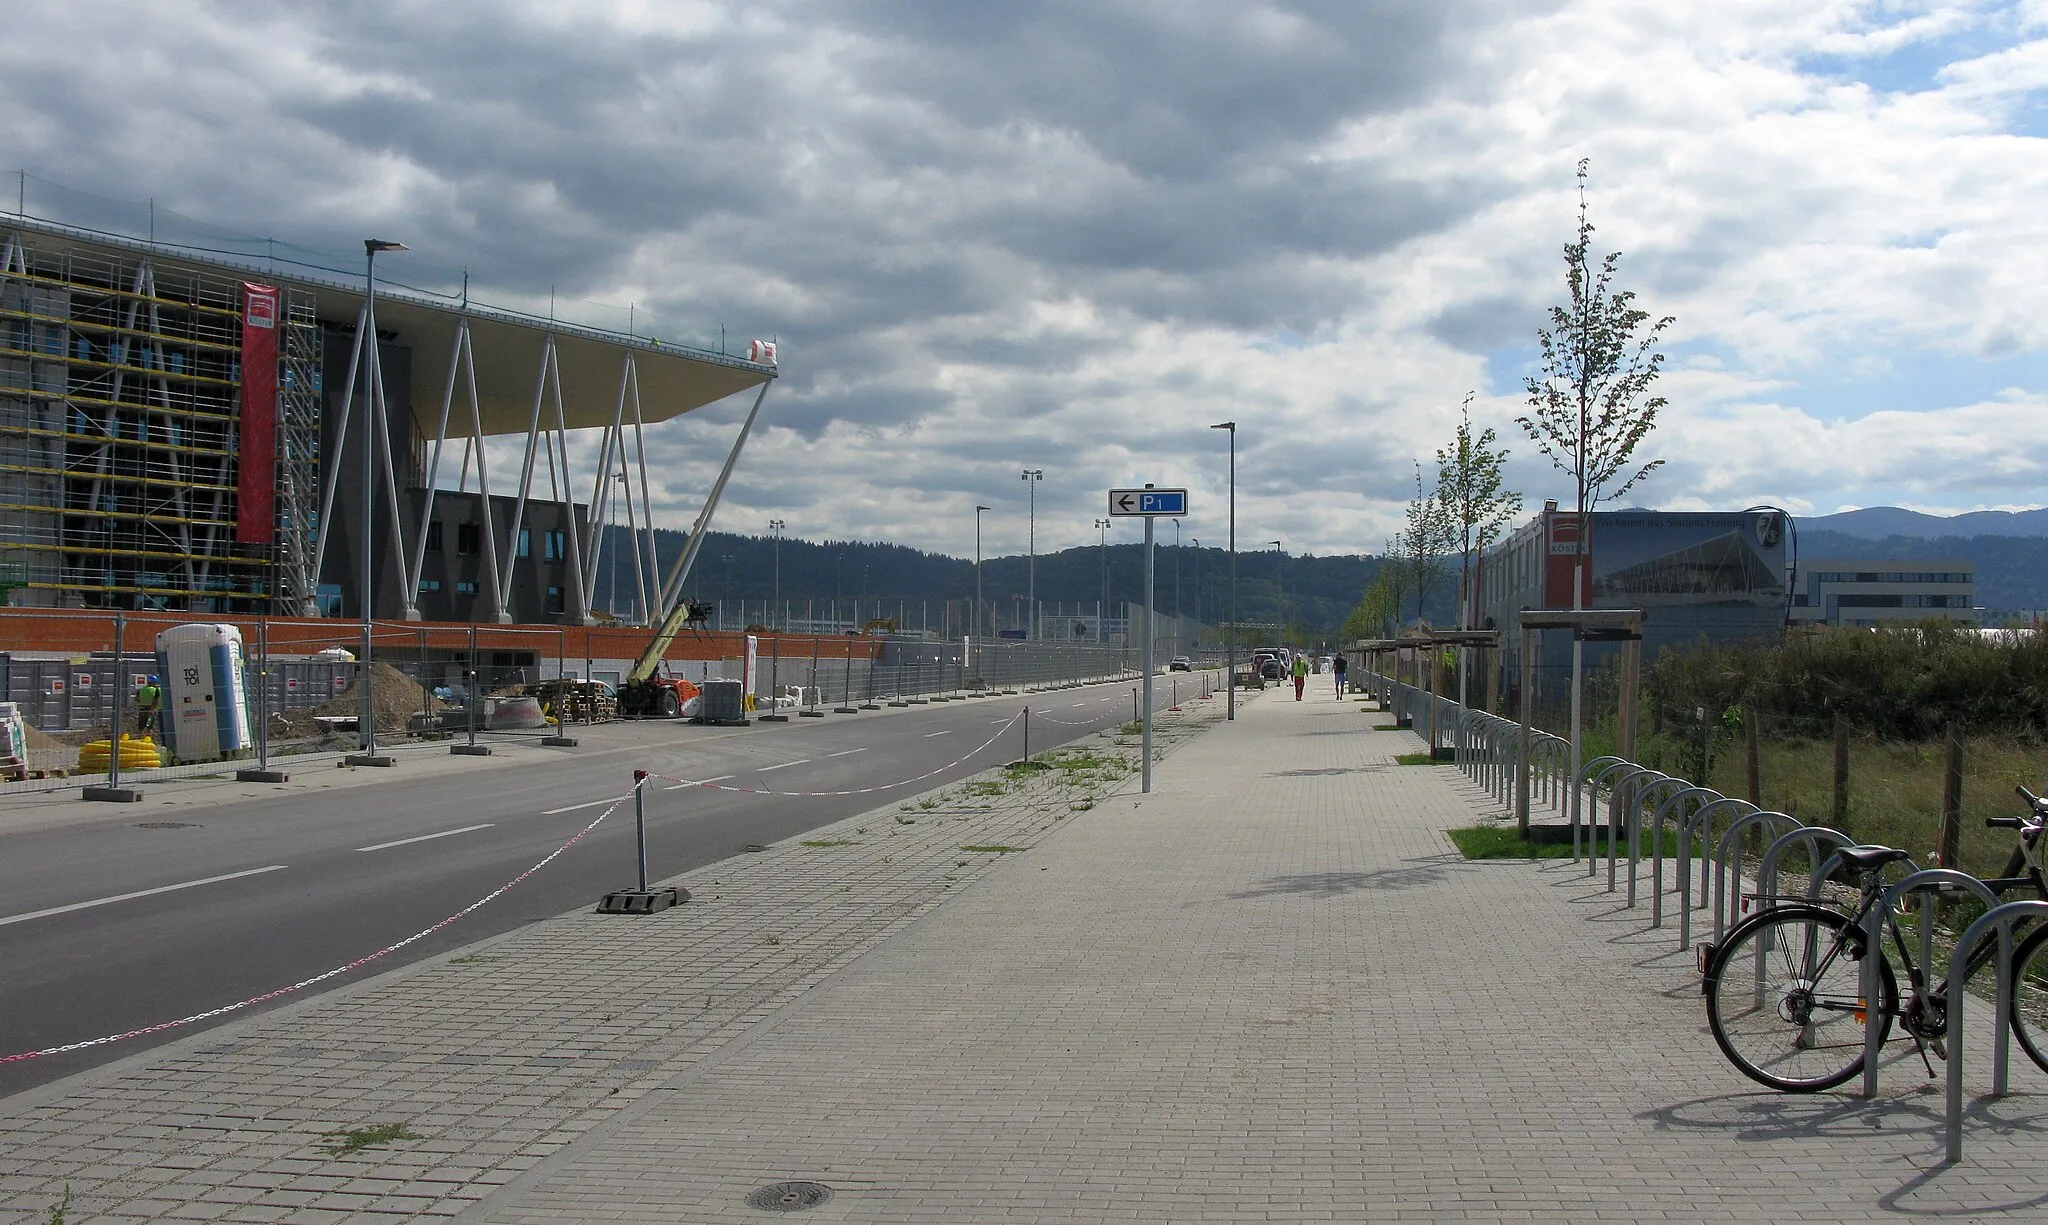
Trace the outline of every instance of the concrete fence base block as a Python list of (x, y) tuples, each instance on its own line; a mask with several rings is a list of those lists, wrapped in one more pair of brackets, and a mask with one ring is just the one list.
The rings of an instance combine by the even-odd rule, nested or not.
[(82, 788), (82, 798), (87, 801), (104, 802), (140, 802), (143, 798), (141, 792), (135, 788), (99, 785), (95, 785)]
[(596, 909), (597, 914), (652, 914), (677, 906), (689, 899), (687, 890), (671, 887), (662, 887), (648, 890), (621, 890), (606, 894)]

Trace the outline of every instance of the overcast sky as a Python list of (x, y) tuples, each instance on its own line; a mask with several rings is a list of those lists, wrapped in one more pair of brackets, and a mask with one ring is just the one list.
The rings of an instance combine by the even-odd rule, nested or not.
[[(955, 0), (229, 3), (13, 0), (0, 53), (0, 163), (29, 172), (30, 197), (90, 212), (89, 192), (340, 252), (373, 232), (410, 243), (391, 274), (442, 287), (467, 267), (479, 296), (584, 318), (700, 344), (778, 336), (783, 370), (715, 526), (752, 533), (781, 516), (794, 536), (882, 539), (968, 556), (979, 501), (991, 555), (1025, 548), (1024, 468), (1039, 468), (1038, 547), (1091, 543), (1105, 488), (1144, 481), (1192, 487), (1187, 536), (1224, 541), (1224, 419), (1239, 420), (1239, 546), (1376, 553), (1413, 495), (1413, 463), (1449, 440), (1463, 396), (1514, 451), (1510, 480), (1532, 504), (1570, 489), (1515, 426), (1544, 310), (1563, 295), (1561, 248), (1573, 235), (1575, 163), (1587, 157), (1596, 246), (1624, 252), (1620, 281), (1670, 327), (1663, 418), (1641, 454), (1670, 461), (1628, 501), (1668, 509), (1732, 509), (1769, 502), (1803, 514), (1890, 503), (1939, 512), (2041, 505), (2048, 457), (2048, 0), (1669, 0), (968, 3)], [(668, 522), (685, 527), (745, 406), (730, 402), (662, 432)]]

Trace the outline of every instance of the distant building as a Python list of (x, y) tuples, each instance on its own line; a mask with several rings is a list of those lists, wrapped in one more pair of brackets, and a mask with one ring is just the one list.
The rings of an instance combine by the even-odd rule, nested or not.
[[(1785, 516), (1777, 510), (1689, 513), (1630, 510), (1592, 513), (1589, 562), (1582, 587), (1583, 606), (1590, 608), (1640, 608), (1644, 612), (1644, 658), (1653, 658), (1661, 647), (1685, 645), (1699, 640), (1728, 641), (1777, 634), (1785, 623), (1787, 602)], [(1579, 542), (1576, 514), (1547, 508), (1484, 556), (1478, 602), (1481, 624), (1502, 629), (1504, 674), (1512, 688), (1519, 676), (1521, 646), (1514, 616), (1525, 609), (1573, 607), (1572, 583)], [(1545, 690), (1560, 686), (1568, 672), (1571, 638), (1565, 632), (1547, 632), (1538, 662)], [(1589, 660), (1614, 649), (1610, 644), (1588, 644)]]
[(1801, 560), (1794, 570), (1793, 597), (1787, 620), (1796, 625), (1872, 626), (1937, 618), (1977, 625), (1981, 618), (1974, 604), (1974, 562), (1966, 559), (1890, 560), (1831, 559)]

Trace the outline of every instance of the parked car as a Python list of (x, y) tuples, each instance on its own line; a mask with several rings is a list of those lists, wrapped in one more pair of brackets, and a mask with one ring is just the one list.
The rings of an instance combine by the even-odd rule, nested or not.
[(1169, 671), (1178, 671), (1191, 672), (1193, 668), (1192, 660), (1188, 657), (1183, 655), (1173, 657), (1168, 664)]

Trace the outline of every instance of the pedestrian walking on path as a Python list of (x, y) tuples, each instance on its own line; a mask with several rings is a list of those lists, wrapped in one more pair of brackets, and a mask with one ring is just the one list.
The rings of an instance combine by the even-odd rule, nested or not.
[(1332, 666), (1334, 674), (1336, 696), (1341, 700), (1345, 695), (1345, 685), (1347, 665), (1346, 657), (1340, 652), (1335, 655)]
[(1291, 669), (1295, 693), (1295, 699), (1301, 702), (1308, 674), (1308, 662), (1305, 654), (1296, 654)]

